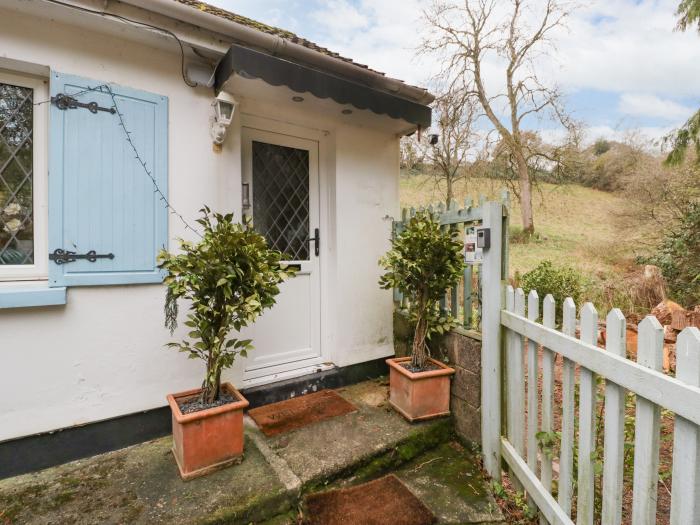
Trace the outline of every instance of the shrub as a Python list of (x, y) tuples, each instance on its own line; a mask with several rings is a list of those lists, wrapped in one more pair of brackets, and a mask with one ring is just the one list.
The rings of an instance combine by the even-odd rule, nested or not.
[(455, 325), (455, 321), (448, 312), (440, 312), (439, 301), (447, 289), (456, 286), (464, 272), (463, 243), (455, 239), (453, 232), (441, 229), (439, 223), (429, 211), (420, 211), (407, 222), (406, 229), (392, 239), (392, 248), (380, 261), (380, 265), (388, 271), (380, 278), (379, 285), (385, 289), (397, 288), (408, 299), (410, 320), (415, 324), (415, 329), (412, 347), (412, 366), (418, 369), (424, 368), (427, 359), (426, 340), (434, 333), (444, 333)]
[(608, 141), (603, 138), (598, 138), (595, 142), (593, 146), (593, 151), (595, 156), (597, 157), (605, 153), (611, 149), (611, 145), (609, 141)]
[(165, 324), (172, 334), (177, 325), (178, 299), (183, 298), (189, 300), (189, 312), (185, 325), (190, 327), (189, 338), (194, 341), (172, 342), (167, 345), (186, 353), (190, 359), (202, 359), (206, 364), (206, 375), (202, 385), (202, 401), (208, 404), (218, 400), (222, 370), (232, 366), (237, 354), (245, 358), (252, 347), (252, 341), (227, 337), (232, 330), (238, 331), (253, 322), (264, 310), (273, 306), (279, 290), (278, 285), (294, 272), (281, 264), (282, 253), (268, 248), (265, 238), (255, 231), (250, 222), (234, 223), (232, 214), (212, 214), (206, 206), (202, 211), (203, 217), (197, 221), (204, 229), (202, 238), (197, 244), (181, 241), (182, 254), (174, 255), (162, 250), (159, 255), (160, 267), (169, 273), (163, 280), (167, 287), (165, 310)]
[(556, 302), (557, 308), (557, 313), (561, 312), (561, 306), (563, 302), (567, 297), (571, 297), (577, 305), (579, 304), (583, 293), (583, 279), (580, 273), (571, 267), (560, 267), (554, 266), (552, 262), (548, 260), (544, 260), (534, 269), (526, 273), (521, 277), (520, 284), (526, 295), (533, 289), (537, 291), (540, 298), (544, 298), (547, 294), (551, 294)]
[(668, 228), (655, 254), (651, 257), (639, 258), (637, 262), (658, 266), (667, 282), (671, 298), (683, 305), (689, 307), (700, 303), (700, 202), (691, 202), (686, 207), (685, 212), (675, 226)]

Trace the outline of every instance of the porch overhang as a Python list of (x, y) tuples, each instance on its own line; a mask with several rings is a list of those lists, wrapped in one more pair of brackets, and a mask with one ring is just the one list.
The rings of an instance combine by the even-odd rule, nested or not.
[(256, 78), (275, 86), (285, 86), (298, 93), (308, 92), (321, 99), (329, 98), (340, 104), (348, 104), (360, 110), (369, 110), (376, 114), (388, 116), (395, 119), (400, 119), (426, 130), (431, 124), (431, 107), (360, 84), (352, 81), (274, 56), (234, 44), (229, 49), (217, 66), (214, 75), (214, 87), (217, 95), (233, 74), (238, 74), (246, 78)]

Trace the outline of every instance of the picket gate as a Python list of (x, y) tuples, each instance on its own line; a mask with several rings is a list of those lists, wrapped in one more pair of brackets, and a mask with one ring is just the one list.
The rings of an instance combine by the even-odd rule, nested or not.
[[(460, 235), (476, 227), (490, 228), (492, 244), (479, 267), (467, 267), (461, 285), (447, 292), (440, 306), (460, 318), (464, 327), (481, 331), (482, 346), (481, 369), (482, 451), (485, 469), (494, 480), (500, 482), (504, 460), (515, 487), (526, 492), (530, 504), (538, 509), (541, 523), (555, 525), (619, 525), (624, 522), (639, 525), (656, 525), (662, 410), (673, 413), (673, 452), (670, 525), (700, 525), (700, 329), (687, 327), (676, 338), (676, 376), (663, 372), (664, 330), (657, 319), (649, 315), (637, 326), (636, 362), (627, 357), (626, 320), (619, 308), (612, 309), (600, 324), (598, 313), (590, 302), (581, 306), (577, 316), (577, 306), (570, 297), (558, 305), (550, 294), (542, 299), (535, 290), (525, 293), (508, 285), (508, 196), (505, 192), (500, 202), (490, 202), (482, 197), (475, 206), (469, 199), (460, 210), (455, 203), (430, 207), (445, 228), (455, 229)], [(634, 396), (634, 435), (633, 444), (625, 431), (628, 394)], [(632, 508), (623, 516), (624, 475), (632, 482)], [(416, 210), (403, 210), (401, 221), (394, 221), (394, 234), (398, 234)], [(634, 444), (633, 465), (625, 461), (625, 450)], [(394, 293), (399, 307), (407, 307), (406, 299)], [(599, 344), (600, 325), (604, 325), (604, 346)], [(552, 454), (551, 439), (557, 443), (558, 454)], [(555, 392), (557, 383), (561, 391), (558, 401)]]
[[(526, 302), (523, 290), (507, 286), (499, 320), (505, 332), (505, 374), (485, 373), (482, 380), (502, 383), (505, 400), (505, 432), (500, 431), (501, 454), (516, 481), (538, 508), (543, 524), (572, 524), (572, 504), (575, 498), (576, 525), (618, 525), (628, 517), (633, 525), (652, 525), (657, 523), (661, 410), (675, 413), (670, 524), (675, 525), (700, 524), (700, 330), (691, 327), (683, 330), (677, 337), (675, 378), (663, 371), (664, 330), (656, 318), (648, 316), (638, 324), (637, 362), (626, 357), (626, 320), (619, 309), (612, 309), (605, 318), (605, 348), (600, 348), (598, 315), (592, 303), (582, 305), (578, 324), (574, 302), (570, 298), (556, 306), (551, 295), (544, 297), (540, 316), (540, 300), (536, 291), (530, 291)], [(624, 463), (626, 398), (628, 392), (635, 394), (634, 445), (631, 510), (623, 517), (623, 477), (630, 466)], [(538, 438), (552, 432), (554, 411), (560, 411), (561, 422), (558, 457), (553, 457)], [(556, 355), (561, 357), (561, 405), (553, 404)], [(604, 406), (602, 459), (597, 456), (597, 412)], [(556, 328), (556, 307), (561, 308), (562, 329)], [(501, 474), (500, 465), (489, 473), (498, 480)], [(553, 461), (557, 464), (558, 476), (553, 480)], [(557, 498), (553, 496), (554, 480), (558, 489)], [(604, 398), (598, 400), (604, 385)], [(578, 396), (575, 395), (578, 374)]]

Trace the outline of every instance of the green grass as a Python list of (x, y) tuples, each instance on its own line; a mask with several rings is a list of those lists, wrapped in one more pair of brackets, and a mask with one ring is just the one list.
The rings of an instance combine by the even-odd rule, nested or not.
[[(617, 299), (620, 307), (625, 307), (624, 298), (602, 298), (613, 283), (618, 282), (635, 268), (635, 256), (646, 252), (640, 248), (639, 240), (644, 237), (644, 226), (630, 225), (630, 220), (626, 218), (630, 205), (622, 196), (572, 184), (568, 185), (541, 184), (533, 199), (536, 234), (535, 238), (526, 243), (518, 241), (521, 230), (520, 209), (516, 200), (511, 196), (510, 223), (511, 237), (509, 271), (511, 277), (531, 270), (541, 261), (547, 259), (558, 265), (567, 265), (579, 270), (586, 280), (586, 299), (595, 301), (600, 307), (608, 308)], [(402, 207), (420, 206), (438, 202), (443, 198), (440, 188), (436, 188), (432, 180), (422, 175), (402, 175), (400, 182), (400, 198)], [(467, 196), (477, 202), (480, 194), (492, 199), (500, 197), (503, 186), (500, 181), (488, 179), (472, 179), (459, 186), (456, 191), (456, 200), (461, 204)]]

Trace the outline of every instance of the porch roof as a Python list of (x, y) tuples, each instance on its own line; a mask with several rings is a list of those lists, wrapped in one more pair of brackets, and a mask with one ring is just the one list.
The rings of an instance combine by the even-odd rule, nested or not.
[(347, 79), (239, 45), (233, 44), (216, 68), (214, 87), (217, 94), (233, 74), (238, 74), (246, 78), (257, 78), (275, 86), (285, 86), (298, 93), (308, 92), (321, 99), (329, 98), (340, 104), (349, 104), (358, 109), (367, 110), (396, 119), (401, 119), (422, 128), (429, 128), (431, 121), (431, 108), (427, 106)]

